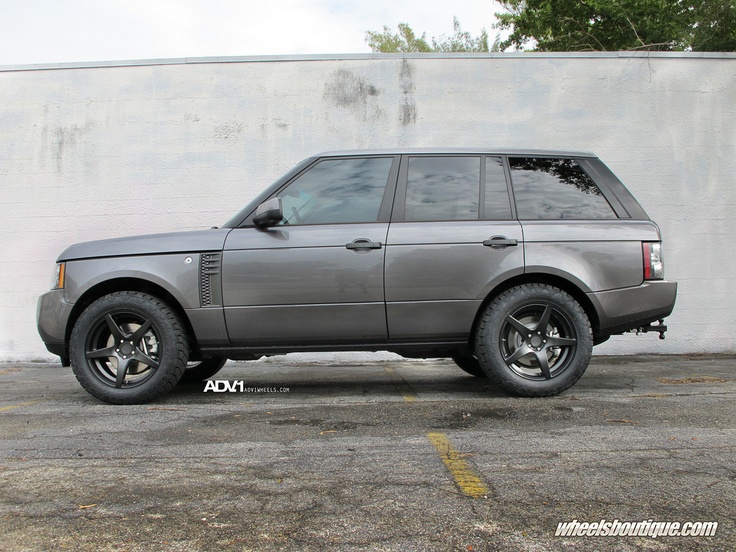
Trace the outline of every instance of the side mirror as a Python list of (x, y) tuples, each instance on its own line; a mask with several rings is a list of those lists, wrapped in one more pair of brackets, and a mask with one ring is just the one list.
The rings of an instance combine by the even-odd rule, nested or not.
[(258, 206), (256, 212), (252, 222), (259, 227), (263, 228), (276, 225), (283, 220), (283, 214), (281, 198), (277, 197), (268, 200)]

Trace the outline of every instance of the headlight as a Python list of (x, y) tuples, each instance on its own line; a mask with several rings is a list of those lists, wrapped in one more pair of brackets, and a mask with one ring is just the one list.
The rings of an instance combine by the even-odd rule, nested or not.
[(52, 284), (52, 289), (63, 289), (65, 281), (65, 263), (61, 262), (56, 264), (56, 269), (54, 277)]

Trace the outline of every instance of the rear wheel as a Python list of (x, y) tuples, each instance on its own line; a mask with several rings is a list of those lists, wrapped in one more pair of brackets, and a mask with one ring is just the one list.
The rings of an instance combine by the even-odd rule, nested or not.
[(97, 300), (84, 311), (75, 324), (70, 341), (70, 354), (73, 371), (81, 385), (91, 394), (102, 401), (114, 404), (138, 404), (151, 401), (170, 391), (180, 379), (186, 367), (189, 349), (187, 336), (180, 321), (172, 309), (164, 302), (148, 294), (127, 291), (113, 293)]
[(582, 375), (588, 366), (592, 353), (593, 339), (589, 320), (584, 310), (574, 298), (560, 289), (544, 284), (525, 284), (510, 289), (495, 298), (488, 306), (477, 329), (476, 352), (480, 365), (489, 377), (510, 393), (521, 396), (551, 396), (562, 392), (574, 384)]
[(213, 376), (221, 370), (227, 361), (227, 358), (222, 358), (218, 357), (203, 360), (198, 362), (192, 362), (188, 363), (179, 383), (188, 384), (198, 383)]

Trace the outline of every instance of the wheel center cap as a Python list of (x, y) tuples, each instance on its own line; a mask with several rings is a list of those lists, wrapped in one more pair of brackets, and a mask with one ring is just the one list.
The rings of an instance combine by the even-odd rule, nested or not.
[(120, 349), (120, 353), (125, 356), (131, 355), (134, 351), (134, 347), (130, 344), (129, 343), (125, 343), (121, 345)]
[(541, 347), (543, 343), (543, 340), (541, 336), (536, 335), (531, 338), (531, 339), (530, 343), (533, 348), (537, 349)]

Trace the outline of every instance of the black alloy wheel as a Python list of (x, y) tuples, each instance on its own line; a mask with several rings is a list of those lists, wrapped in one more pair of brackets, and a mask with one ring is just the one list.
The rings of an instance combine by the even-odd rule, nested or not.
[(172, 309), (164, 302), (150, 295), (137, 292), (117, 292), (98, 299), (85, 310), (75, 324), (70, 341), (70, 353), (73, 370), (78, 380), (87, 391), (102, 401), (114, 404), (135, 404), (148, 402), (161, 396), (171, 390), (181, 377), (185, 369), (189, 350), (187, 336), (180, 321)]
[(522, 396), (547, 396), (557, 394), (572, 386), (582, 375), (587, 367), (592, 353), (592, 333), (589, 320), (584, 310), (575, 299), (563, 291), (545, 284), (525, 284), (510, 289), (496, 297), (488, 306), (478, 327), (476, 350), (480, 364), (492, 380), (511, 393)]

